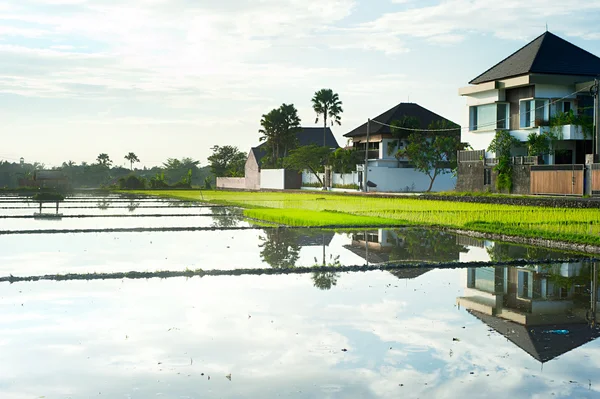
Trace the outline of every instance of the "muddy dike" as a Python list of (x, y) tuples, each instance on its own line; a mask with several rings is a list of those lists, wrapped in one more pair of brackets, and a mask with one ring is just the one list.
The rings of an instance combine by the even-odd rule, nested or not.
[(476, 203), (505, 205), (528, 206), (560, 208), (600, 208), (600, 199), (592, 198), (555, 197), (523, 197), (517, 196), (513, 197), (507, 196), (471, 196), (467, 195), (463, 196), (423, 194), (414, 198), (426, 200), (434, 200), (458, 202)]
[(358, 272), (412, 270), (417, 269), (425, 270), (442, 269), (456, 269), (486, 267), (498, 267), (535, 265), (582, 262), (598, 262), (600, 258), (584, 258), (546, 259), (531, 260), (527, 259), (521, 259), (498, 262), (442, 262), (438, 263), (432, 262), (426, 262), (374, 265), (289, 267), (291, 268), (255, 268), (249, 269), (245, 268), (222, 270), (217, 269), (209, 270), (197, 269), (193, 270), (189, 269), (178, 271), (167, 271), (141, 272), (137, 271), (105, 273), (92, 273), (50, 274), (34, 276), (10, 276), (0, 277), (0, 283), (5, 282), (11, 283), (41, 281), (103, 280), (128, 279), (145, 279), (156, 278), (228, 276), (263, 275), (304, 274), (316, 272)]

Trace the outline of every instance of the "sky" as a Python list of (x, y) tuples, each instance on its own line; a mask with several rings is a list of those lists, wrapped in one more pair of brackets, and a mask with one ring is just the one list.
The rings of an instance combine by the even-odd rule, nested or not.
[(284, 103), (294, 103), (304, 126), (315, 126), (315, 115), (310, 102), (315, 90), (333, 88), (343, 102), (342, 125), (333, 128), (340, 145), (346, 144), (343, 134), (401, 102), (415, 102), (462, 125), (465, 102), (458, 94), (458, 88), (547, 30), (600, 56), (600, 0), (543, 1), (425, 0), (106, 0), (3, 0), (0, 7), (0, 160), (38, 162), (55, 167), (67, 160), (93, 162), (99, 153), (107, 153), (116, 164), (128, 165), (123, 156), (133, 150), (145, 166), (159, 165), (168, 158), (193, 157), (204, 165), (213, 145), (235, 145), (245, 152), (259, 143), (260, 116)]

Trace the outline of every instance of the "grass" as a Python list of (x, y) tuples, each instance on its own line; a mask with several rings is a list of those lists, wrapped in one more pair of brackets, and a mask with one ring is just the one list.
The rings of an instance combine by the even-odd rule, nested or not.
[(411, 225), (438, 226), (523, 237), (549, 239), (581, 244), (600, 245), (600, 209), (589, 208), (583, 209), (524, 206), (428, 200), (409, 197), (386, 198), (371, 196), (354, 196), (325, 193), (243, 192), (221, 191), (178, 191), (139, 191), (135, 193), (243, 207), (246, 216), (271, 222), (296, 226), (348, 226)]

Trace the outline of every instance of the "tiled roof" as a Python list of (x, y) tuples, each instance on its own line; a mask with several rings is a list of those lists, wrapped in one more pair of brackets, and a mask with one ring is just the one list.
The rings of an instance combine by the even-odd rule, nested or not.
[(478, 84), (533, 73), (544, 74), (586, 76), (595, 77), (600, 75), (600, 58), (561, 38), (549, 32), (545, 32), (528, 44), (469, 82), (471, 84)]
[[(390, 128), (373, 122), (374, 121), (378, 121), (388, 125), (395, 121), (400, 119), (404, 116), (412, 116), (417, 118), (420, 122), (422, 128), (427, 128), (430, 123), (447, 119), (415, 103), (401, 103), (372, 119), (370, 126), (370, 134), (390, 134), (391, 132)], [(367, 131), (367, 122), (344, 135), (346, 137), (365, 136)]]

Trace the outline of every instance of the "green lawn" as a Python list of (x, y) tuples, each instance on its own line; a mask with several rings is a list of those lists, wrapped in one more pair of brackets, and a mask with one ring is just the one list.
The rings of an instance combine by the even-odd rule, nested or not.
[(429, 200), (403, 197), (391, 198), (340, 195), (324, 193), (243, 192), (221, 191), (136, 191), (127, 193), (134, 193), (208, 202), (244, 207), (246, 216), (271, 222), (299, 226), (334, 226), (421, 225), (433, 225), (527, 237), (545, 238), (585, 244), (600, 245), (600, 210), (592, 209), (556, 208), (487, 204)]

